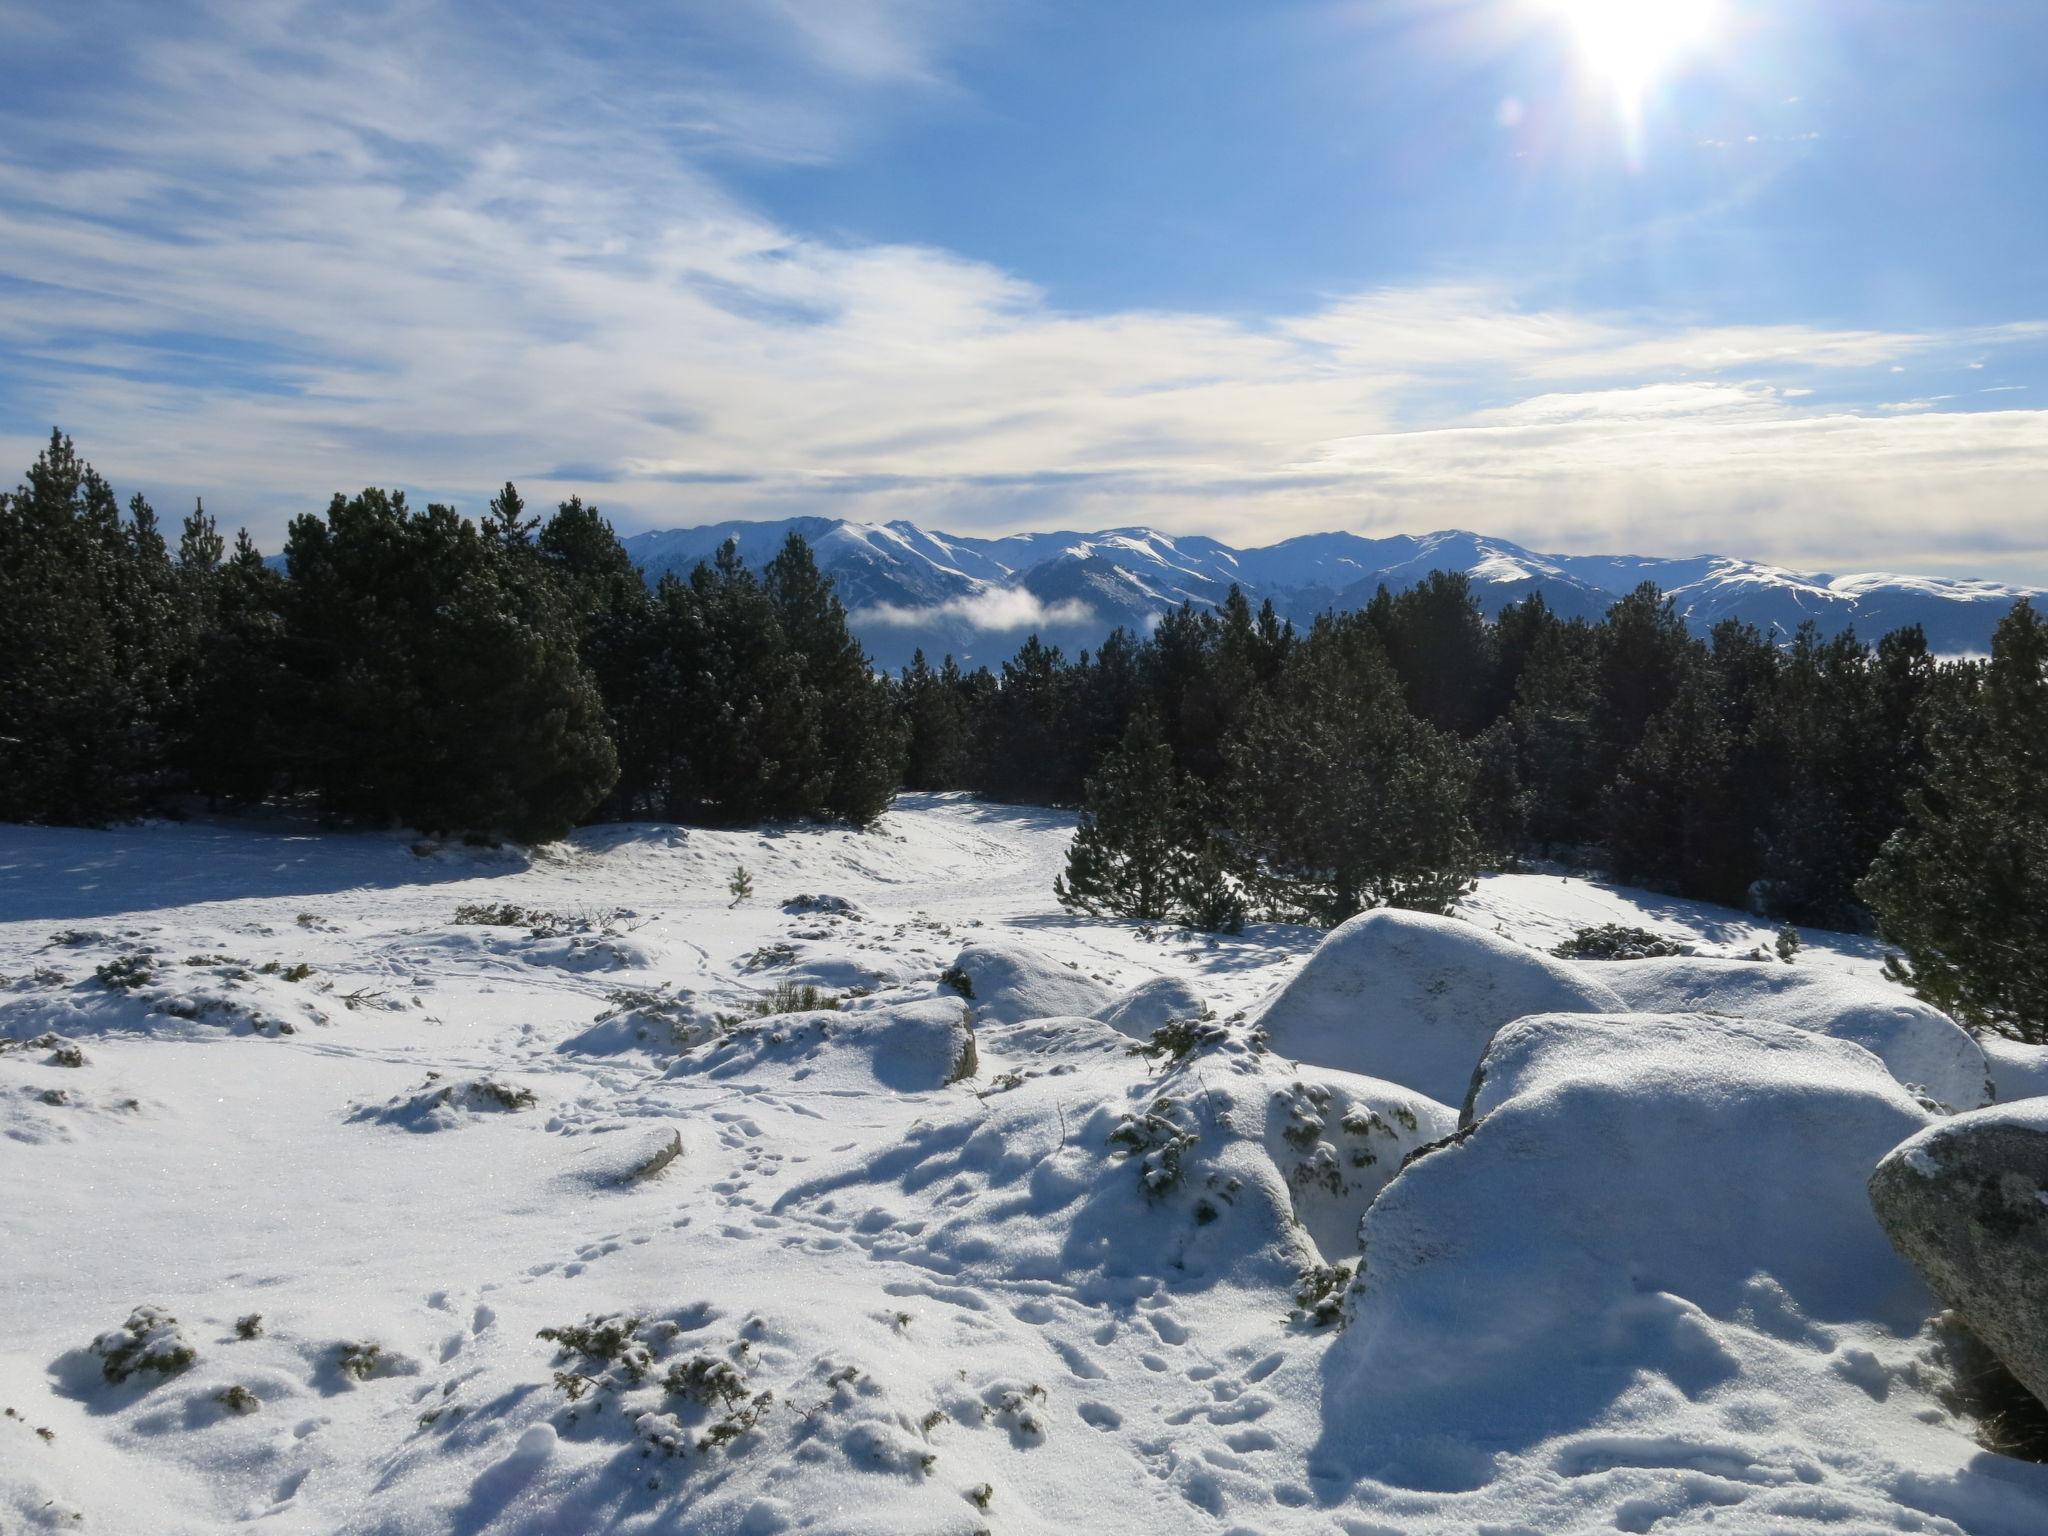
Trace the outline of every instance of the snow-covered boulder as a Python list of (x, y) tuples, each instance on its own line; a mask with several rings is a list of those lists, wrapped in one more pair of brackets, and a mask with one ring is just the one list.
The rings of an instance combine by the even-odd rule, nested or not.
[(1986, 1034), (1976, 1040), (1989, 1065), (1997, 1102), (2004, 1103), (2048, 1095), (2048, 1046), (2027, 1044), (2004, 1037)]
[(387, 1125), (420, 1134), (458, 1129), (476, 1117), (515, 1113), (534, 1108), (538, 1099), (532, 1090), (519, 1083), (497, 1078), (443, 1080), (439, 1072), (430, 1072), (423, 1086), (377, 1105), (357, 1105), (347, 1117), (349, 1122)]
[(1176, 977), (1153, 977), (1119, 994), (1098, 1016), (1120, 1032), (1142, 1041), (1148, 1041), (1156, 1030), (1170, 1022), (1205, 1018), (1211, 1011), (1201, 993), (1189, 983)]
[(209, 963), (175, 962), (153, 955), (123, 955), (76, 984), (29, 990), (0, 1001), (0, 1035), (23, 1040), (49, 1033), (70, 1037), (128, 1034), (205, 1039), (223, 1032), (277, 1037), (328, 1025), (332, 1016), (318, 1002), (307, 976), (275, 966), (255, 968), (218, 957), (201, 957)]
[(1271, 998), (1259, 1019), (1274, 1050), (1295, 1060), (1385, 1079), (1450, 1104), (1462, 1102), (1473, 1071), (1500, 1026), (1530, 1014), (1558, 1012), (1614, 1013), (1624, 1011), (1613, 991), (1573, 967), (1455, 919), (1384, 909), (1360, 914), (1330, 932), (1291, 981)]
[(572, 1156), (568, 1170), (569, 1177), (594, 1189), (621, 1189), (657, 1175), (684, 1154), (684, 1147), (679, 1130), (665, 1122), (651, 1125), (644, 1123), (605, 1127), (586, 1138), (588, 1142)]
[(2027, 1388), (2048, 1405), (2048, 1099), (1975, 1111), (1945, 1120), (1900, 1145), (1879, 1163), (1869, 1185), (1871, 1203), (1891, 1241)]
[(1116, 997), (1111, 988), (1074, 967), (1050, 960), (1023, 945), (971, 945), (960, 952), (946, 974), (966, 983), (964, 995), (971, 1005), (976, 1023), (1013, 1023), (1034, 1018), (1083, 1015), (1098, 1018)]
[(991, 1073), (978, 1105), (919, 1122), (887, 1157), (855, 1156), (795, 1187), (775, 1207), (778, 1213), (905, 1209), (919, 1190), (944, 1188), (949, 1194), (936, 1219), (878, 1229), (876, 1252), (969, 1285), (987, 1282), (1046, 1284), (1089, 1302), (1132, 1294), (1129, 1282), (1160, 1277), (1176, 1292), (1239, 1285), (1284, 1308), (1308, 1270), (1355, 1256), (1359, 1215), (1412, 1151), (1450, 1129), (1454, 1112), (1406, 1089), (1342, 1073), (1306, 1071), (1258, 1046), (1242, 1031), (1215, 1026), (1183, 1056), (1133, 1056), (1128, 1041), (1094, 1020), (1069, 1019), (990, 1028), (990, 1066), (1034, 1060), (1011, 1052), (1036, 1042), (1048, 1049), (1047, 1067)]
[(975, 1074), (978, 1062), (977, 1045), (963, 1001), (945, 997), (771, 1016), (736, 1028), (686, 1055), (667, 1071), (668, 1077), (743, 1078), (753, 1084), (802, 1084), (813, 1090), (915, 1092), (935, 1090)]
[(1671, 958), (1598, 964), (1597, 977), (1619, 994), (1628, 1010), (1647, 1013), (1700, 1013), (1768, 1020), (1859, 1044), (1883, 1060), (1895, 1078), (1951, 1109), (1972, 1109), (1989, 1102), (1993, 1090), (1984, 1052), (1971, 1035), (1942, 1012), (1883, 981), (1796, 965), (1707, 958)]
[(1453, 1108), (1396, 1084), (1335, 1070), (1291, 1067), (1275, 1074), (1262, 1117), (1263, 1138), (1291, 1193), (1293, 1209), (1327, 1264), (1346, 1263), (1358, 1253), (1361, 1219), (1410, 1154), (1453, 1133), (1458, 1119)]
[[(1869, 1167), (1899, 1138), (1933, 1119), (1862, 1047), (1767, 1022), (1684, 1017), (1551, 1015), (1523, 1019), (1500, 1030), (1486, 1056), (1470, 1122), (1452, 1141), (1410, 1163), (1375, 1201), (1363, 1222), (1364, 1260), (1350, 1299), (1351, 1323), (1331, 1359), (1327, 1410), (1360, 1465), (1393, 1465), (1406, 1477), (1479, 1477), (1490, 1452), (1595, 1419), (1647, 1372), (1693, 1397), (1741, 1370), (1719, 1323), (1742, 1317), (1780, 1337), (1811, 1337), (1819, 1319), (1876, 1319), (1910, 1333), (1932, 1304), (1916, 1276), (1890, 1249), (1863, 1193)], [(1481, 1451), (1444, 1460), (1446, 1442)]]

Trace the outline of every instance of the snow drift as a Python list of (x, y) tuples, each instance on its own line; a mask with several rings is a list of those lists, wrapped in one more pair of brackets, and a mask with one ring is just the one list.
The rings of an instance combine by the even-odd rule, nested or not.
[(1645, 1374), (1692, 1399), (1737, 1379), (1745, 1368), (1724, 1324), (1811, 1339), (1824, 1320), (1873, 1319), (1909, 1333), (1934, 1307), (1923, 1286), (1887, 1244), (1863, 1193), (1871, 1166), (1933, 1118), (1863, 1048), (1769, 1022), (1687, 1017), (1543, 1015), (1504, 1027), (1487, 1052), (1466, 1125), (1456, 1140), (1410, 1164), (1367, 1213), (1350, 1327), (1329, 1358), (1327, 1413), (1353, 1465), (1374, 1475), (1436, 1488), (1479, 1479), (1494, 1453), (1600, 1418)]
[(1598, 978), (1615, 991), (1632, 1011), (1669, 1014), (1698, 1013), (1768, 1020), (1859, 1044), (1878, 1056), (1897, 1079), (1951, 1109), (1973, 1109), (1991, 1100), (1993, 1089), (1985, 1053), (1973, 1037), (1942, 1012), (1886, 982), (1800, 966), (1738, 960), (1685, 957), (1596, 963)]
[(1276, 1051), (1295, 1060), (1386, 1079), (1450, 1104), (1462, 1103), (1472, 1074), (1495, 1031), (1515, 1018), (1550, 1012), (1615, 1013), (1625, 1011), (1620, 999), (1600, 981), (1556, 960), (1454, 919), (1383, 908), (1356, 916), (1329, 933), (1298, 973), (1277, 992), (1258, 1018)]

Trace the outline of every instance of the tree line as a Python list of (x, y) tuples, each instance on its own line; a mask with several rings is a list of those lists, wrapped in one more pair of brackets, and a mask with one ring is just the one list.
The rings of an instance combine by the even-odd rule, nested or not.
[(893, 679), (876, 673), (801, 537), (756, 573), (728, 546), (689, 575), (648, 586), (599, 512), (573, 497), (542, 517), (508, 483), (479, 520), (373, 488), (291, 521), (280, 572), (196, 505), (172, 542), (143, 497), (127, 503), (55, 432), (17, 492), (0, 495), (0, 820), (97, 825), (200, 798), (216, 806), (290, 800), (350, 822), (545, 840), (588, 820), (651, 819), (718, 825), (815, 816), (871, 824), (900, 786), (1081, 809), (1059, 899), (1080, 910), (1226, 930), (1258, 917), (1331, 924), (1378, 904), (1446, 911), (1483, 867), (1552, 857), (1683, 896), (1747, 905), (1794, 923), (1878, 931), (1903, 948), (1902, 976), (1967, 1021), (2039, 1034), (2048, 1022), (2048, 634), (2025, 601), (2002, 622), (1989, 659), (1937, 661), (1916, 628), (1882, 637), (1767, 636), (1736, 620), (1697, 638), (1651, 585), (1628, 594), (1598, 622), (1561, 618), (1533, 596), (1486, 622), (1463, 575), (1445, 573), (1298, 629), (1234, 591), (1213, 611), (1183, 606), (1142, 637), (1121, 630), (1071, 660), (1033, 636), (995, 670), (916, 660)]
[(1214, 612), (1182, 607), (1142, 639), (1121, 632), (1071, 662), (1033, 638), (994, 674), (915, 660), (898, 680), (912, 786), (1080, 807), (1080, 823), (1057, 894), (1074, 910), (1225, 929), (1254, 917), (1331, 924), (1378, 904), (1446, 912), (1482, 868), (1550, 858), (1676, 895), (1741, 906), (1796, 924), (1881, 933), (1905, 951), (1894, 970), (1924, 995), (1970, 1023), (2048, 1039), (2048, 627), (2024, 599), (2003, 619), (1988, 659), (1937, 660), (1916, 626), (1867, 643), (1853, 634), (1770, 636), (1732, 618), (1696, 637), (1654, 585), (1627, 594), (1597, 622), (1561, 618), (1534, 595), (1487, 623), (1463, 574), (1435, 572), (1415, 587), (1297, 629), (1233, 592)]
[(174, 549), (144, 497), (128, 503), (56, 432), (17, 491), (0, 497), (0, 820), (98, 825), (199, 796), (217, 806), (292, 799), (349, 822), (546, 840), (594, 817), (735, 824), (808, 815), (869, 823), (886, 807), (900, 777), (900, 734), (892, 693), (847, 630), (843, 609), (800, 538), (756, 574), (729, 548), (690, 575), (648, 588), (603, 516), (574, 497), (543, 519), (507, 484), (477, 522), (439, 504), (413, 509), (402, 492), (369, 489), (291, 521), (279, 572), (242, 532), (230, 545), (201, 503), (183, 520)]

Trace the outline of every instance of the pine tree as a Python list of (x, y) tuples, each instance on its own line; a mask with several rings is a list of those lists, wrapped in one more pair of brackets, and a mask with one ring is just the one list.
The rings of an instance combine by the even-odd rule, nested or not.
[(330, 812), (380, 823), (403, 821), (430, 831), (499, 830), (537, 841), (562, 834), (603, 800), (616, 778), (616, 756), (604, 729), (602, 702), (578, 655), (576, 628), (544, 572), (528, 551), (484, 534), (445, 505), (412, 513), (402, 494), (371, 489), (354, 498), (335, 497), (325, 518), (304, 515), (293, 522), (287, 547), (286, 658), (293, 671), (298, 707), (287, 764), (295, 782), (318, 793)]
[(1859, 891), (1879, 917), (1882, 935), (1904, 952), (1889, 967), (1920, 995), (1970, 1025), (2048, 1044), (2048, 625), (2023, 598), (2000, 624), (1987, 665), (1962, 664), (1942, 669), (1925, 700), (1927, 764), (1907, 797), (1907, 822), (1886, 843)]
[(897, 680), (896, 697), (905, 743), (904, 786), (920, 792), (962, 789), (967, 783), (969, 756), (968, 702), (957, 663), (948, 655), (937, 672), (931, 668), (920, 648)]
[(1614, 873), (1619, 879), (1673, 889), (1683, 894), (1726, 903), (1743, 902), (1756, 862), (1733, 764), (1739, 735), (1728, 720), (1727, 685), (1709, 667), (1697, 666), (1681, 684), (1676, 699), (1654, 718), (1609, 787), (1606, 802), (1607, 843)]
[(1477, 841), (1465, 813), (1474, 764), (1458, 742), (1411, 715), (1368, 620), (1355, 616), (1320, 619), (1290, 657), (1275, 697), (1263, 699), (1231, 742), (1226, 817), (1253, 884), (1270, 910), (1330, 925), (1380, 904), (1444, 913), (1469, 889), (1477, 867)]
[(1501, 705), (1496, 698), (1498, 660), (1495, 635), (1484, 620), (1465, 572), (1432, 571), (1420, 582), (1393, 597), (1382, 587), (1366, 611), (1382, 640), (1412, 712), (1439, 729), (1469, 738), (1488, 725)]
[(0, 496), (0, 819), (97, 825), (144, 810), (163, 785), (161, 733), (168, 701), (166, 681), (179, 660), (169, 560), (147, 503), (138, 497), (125, 524), (113, 491), (62, 433), (55, 431), (16, 493)]
[[(577, 629), (579, 652), (603, 699), (607, 730), (619, 760), (619, 779), (605, 807), (607, 815), (630, 816), (655, 808), (652, 782), (658, 773), (656, 742), (667, 728), (649, 691), (654, 685), (653, 596), (606, 518), (573, 495), (541, 526), (532, 546)], [(518, 496), (509, 483), (500, 499)]]
[(232, 553), (212, 575), (210, 613), (198, 633), (187, 727), (182, 737), (181, 768), (190, 787), (213, 803), (254, 803), (278, 789), (287, 749), (281, 734), (290, 729), (292, 688), (285, 666), (285, 580), (266, 563), (245, 530), (239, 530)]
[(1151, 921), (1176, 920), (1196, 927), (1236, 929), (1243, 921), (1243, 906), (1234, 884), (1225, 875), (1207, 823), (1206, 794), (1199, 782), (1178, 769), (1157, 717), (1147, 710), (1134, 716), (1120, 744), (1107, 755), (1087, 785), (1083, 811), (1063, 875), (1055, 881), (1055, 896), (1065, 907), (1095, 915), (1111, 914)]
[(873, 822), (887, 807), (901, 776), (903, 745), (887, 680), (876, 674), (847, 625), (845, 609), (833, 591), (832, 579), (819, 570), (806, 539), (793, 531), (763, 573), (763, 585), (808, 689), (818, 699), (823, 749), (829, 764), (829, 780), (822, 799), (822, 812), (864, 826)]

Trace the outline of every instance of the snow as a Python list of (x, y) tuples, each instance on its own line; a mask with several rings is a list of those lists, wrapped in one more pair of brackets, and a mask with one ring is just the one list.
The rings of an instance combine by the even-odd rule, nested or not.
[(1333, 930), (1258, 1016), (1276, 1051), (1297, 1060), (1387, 1078), (1454, 1105), (1461, 1102), (1480, 1058), (1497, 1028), (1524, 1015), (1558, 1011), (1621, 1012), (1621, 1000), (1593, 976), (1457, 918), (1382, 909), (1359, 915)]
[(1883, 979), (1844, 975), (1793, 964), (1707, 958), (1671, 958), (1585, 963), (1635, 1011), (1650, 1013), (1701, 1013), (1768, 1020), (1854, 1042), (1877, 1054), (1901, 1083), (1922, 1091), (1949, 1109), (1974, 1109), (1992, 1099), (1992, 1082), (1985, 1052), (1971, 1035), (1939, 1011)]
[(2031, 1045), (1994, 1035), (1985, 1035), (1978, 1042), (1986, 1058), (1996, 1090), (1995, 1096), (2000, 1102), (2048, 1096), (2048, 1046)]
[[(0, 1408), (0, 1529), (474, 1536), (566, 1532), (1468, 1532), (1912, 1530), (2014, 1536), (2048, 1530), (2048, 1475), (1982, 1452), (1936, 1398), (1921, 1297), (1864, 1225), (1860, 1178), (1928, 1113), (1861, 1047), (1775, 1022), (1620, 1020), (1607, 987), (1538, 952), (1586, 921), (1628, 921), (1738, 950), (1769, 934), (1740, 914), (1552, 876), (1491, 876), (1451, 924), (1394, 916), (1381, 943), (1270, 925), (1209, 937), (1066, 915), (1050, 899), (1071, 816), (909, 796), (874, 829), (601, 827), (531, 854), (325, 832), (295, 820), (0, 832)], [(1511, 1024), (1494, 1042), (1477, 1131), (1401, 1167), (1445, 1136), (1488, 1036), (1562, 987), (1600, 1013)], [(1863, 942), (1809, 933), (1797, 970), (1875, 979), (1879, 956)], [(164, 1365), (109, 1382), (93, 1342), (156, 1339)], [(759, 1005), (806, 982), (829, 994), (801, 1012), (758, 1017)], [(1294, 994), (1299, 1038), (1343, 1059), (1299, 1060), (1276, 1009)], [(1366, 1287), (1343, 1302), (1367, 1209)], [(457, 908), (511, 908), (518, 923), (456, 921)], [(756, 894), (735, 904), (727, 884), (743, 863)], [(958, 959), (974, 999), (939, 979)]]
[(1115, 993), (1106, 981), (1082, 971), (1075, 962), (1055, 961), (1034, 946), (978, 944), (962, 949), (952, 964), (967, 982), (975, 1020), (1004, 1024), (1060, 1015), (1095, 1016), (1110, 1005)]
[(1160, 976), (1142, 982), (1117, 996), (1100, 1011), (1099, 1018), (1116, 1029), (1141, 1041), (1149, 1040), (1156, 1030), (1174, 1021), (1194, 1020), (1208, 1017), (1212, 1011), (1199, 989), (1182, 977)]

